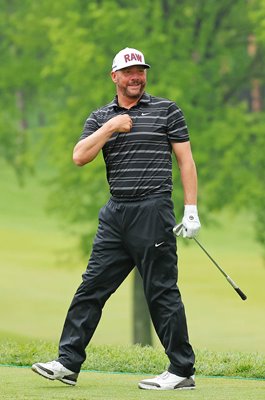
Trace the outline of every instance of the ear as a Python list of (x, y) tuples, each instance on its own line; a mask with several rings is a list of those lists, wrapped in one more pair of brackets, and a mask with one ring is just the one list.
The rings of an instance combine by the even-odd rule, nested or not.
[(111, 76), (112, 80), (116, 85), (117, 82), (117, 76), (116, 72), (111, 72)]

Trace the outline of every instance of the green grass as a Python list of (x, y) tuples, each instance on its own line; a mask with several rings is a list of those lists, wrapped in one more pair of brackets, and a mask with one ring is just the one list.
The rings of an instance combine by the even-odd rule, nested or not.
[(69, 387), (57, 381), (53, 382), (48, 381), (32, 373), (29, 369), (0, 367), (1, 391), (1, 400), (12, 400), (16, 399), (23, 400), (33, 399), (50, 400), (85, 400), (89, 399), (106, 400), (134, 400), (157, 399), (170, 400), (175, 397), (182, 400), (228, 400), (240, 400), (244, 399), (251, 400), (264, 400), (265, 381), (260, 381), (229, 379), (213, 379), (205, 377), (197, 377), (196, 381), (197, 389), (192, 391), (180, 391), (176, 392), (168, 391), (162, 392), (144, 391), (137, 388), (137, 382), (145, 377), (142, 375), (111, 374), (90, 372), (81, 373), (77, 387)]
[[(1, 399), (6, 400), (17, 398), (21, 400), (41, 398), (42, 400), (49, 399), (80, 400), (88, 398), (121, 400), (128, 399), (151, 399), (154, 395), (159, 399), (172, 399), (173, 392), (158, 392), (140, 391), (137, 387), (137, 382), (150, 374), (154, 375), (164, 370), (167, 365), (167, 359), (162, 351), (150, 347), (130, 346), (90, 346), (87, 357), (80, 374), (77, 387), (68, 387), (58, 382), (50, 382), (32, 373), (28, 368), (33, 362), (49, 360), (55, 357), (57, 350), (56, 344), (44, 342), (28, 342), (23, 344), (13, 341), (3, 341), (0, 345), (0, 357), (2, 365), (0, 367), (1, 391)], [(196, 378), (197, 390), (173, 393), (181, 399), (212, 400), (231, 399), (235, 400), (240, 399), (256, 400), (263, 399), (265, 386), (265, 357), (257, 354), (234, 353), (215, 353), (208, 351), (197, 351)], [(14, 367), (14, 365), (24, 367)]]
[(198, 377), (196, 380), (197, 389), (192, 391), (180, 391), (176, 392), (168, 391), (162, 392), (144, 391), (137, 388), (138, 381), (144, 378), (144, 375), (111, 374), (90, 372), (81, 373), (77, 387), (69, 387), (57, 381), (53, 382), (47, 381), (33, 373), (27, 369), (0, 367), (1, 391), (1, 400), (13, 400), (16, 398), (20, 400), (36, 399), (47, 400), (85, 400), (89, 399), (106, 400), (132, 400), (159, 399), (168, 400), (176, 397), (182, 400), (188, 400), (192, 399), (201, 400), (240, 400), (244, 399), (251, 400), (264, 400), (265, 381), (258, 381), (231, 379), (213, 379), (205, 377)]
[[(199, 238), (211, 254), (248, 295), (248, 300), (243, 302), (193, 241), (189, 242), (189, 246), (184, 245), (184, 240), (179, 240), (179, 282), (187, 313), (191, 341), (196, 351), (197, 387), (195, 391), (173, 393), (180, 399), (215, 400), (239, 399), (258, 400), (264, 398), (264, 381), (232, 379), (224, 378), (228, 376), (255, 378), (264, 378), (265, 331), (264, 310), (265, 293), (263, 286), (265, 271), (260, 248), (253, 240), (254, 228), (250, 217), (243, 215), (235, 217), (226, 212), (218, 215), (219, 221), (223, 222), (221, 228), (203, 229)], [(66, 312), (73, 294), (80, 281), (85, 264), (76, 251), (77, 239), (63, 231), (56, 220), (43, 212), (48, 190), (33, 177), (24, 188), (18, 187), (13, 173), (1, 163), (0, 174), (1, 185), (0, 208), (0, 308), (1, 316), (0, 339), (0, 364), (29, 365), (36, 361), (45, 361), (56, 357), (58, 341)], [(122, 371), (128, 374), (116, 374), (92, 372), (81, 372), (78, 386), (72, 389), (57, 382), (49, 382), (32, 373), (28, 368), (0, 367), (1, 400), (48, 399), (81, 400), (90, 398), (97, 399), (153, 399), (154, 393), (137, 389), (137, 382), (146, 374), (157, 374), (164, 370), (168, 362), (156, 338), (154, 348), (130, 347), (132, 330), (131, 275), (112, 297), (105, 307), (101, 322), (88, 349), (87, 359), (83, 366), (84, 370), (105, 371)], [(157, 399), (172, 399), (173, 392), (155, 393)], [(213, 380), (208, 375), (224, 376)]]
[[(89, 370), (115, 372), (137, 373), (156, 374), (167, 369), (168, 363), (167, 358), (162, 350), (147, 346), (143, 347), (136, 345), (119, 346), (109, 345), (92, 345), (88, 347), (87, 358), (82, 367), (84, 369)], [(200, 375), (221, 376), (229, 376), (251, 378), (265, 378), (265, 356), (253, 353), (225, 352), (214, 352), (207, 350), (196, 350), (196, 373)], [(56, 358), (57, 354), (57, 345), (53, 343), (38, 341), (19, 343), (13, 340), (5, 341), (0, 344), (0, 359), (2, 365), (30, 366), (35, 362), (43, 361), (44, 362)]]
[[(29, 179), (25, 187), (19, 188), (11, 170), (1, 163), (0, 174), (1, 185), (0, 208), (0, 270), (1, 274), (0, 287), (0, 302), (1, 316), (0, 339), (12, 338), (23, 343), (33, 340), (39, 339), (56, 343), (59, 338), (66, 312), (76, 288), (81, 280), (81, 274), (86, 266), (86, 261), (80, 259), (76, 250), (77, 239), (63, 231), (55, 219), (46, 215), (43, 209), (49, 188), (44, 187), (34, 178)], [(265, 270), (260, 247), (253, 241), (254, 229), (251, 218), (246, 215), (234, 216), (226, 212), (218, 215), (219, 221), (223, 223), (220, 228), (202, 228), (199, 238), (209, 252), (248, 296), (248, 300), (243, 302), (220, 273), (212, 264), (195, 242), (189, 240), (189, 246), (185, 246), (183, 238), (179, 240), (179, 283), (187, 314), (191, 341), (195, 349), (206, 349), (219, 352), (240, 352), (265, 354), (264, 333), (265, 329), (264, 310), (265, 292), (263, 286), (265, 275)], [(92, 340), (93, 345), (111, 344), (118, 345), (129, 345), (132, 340), (132, 276), (130, 276), (106, 304), (100, 324)], [(154, 340), (157, 350), (161, 348), (154, 334)]]

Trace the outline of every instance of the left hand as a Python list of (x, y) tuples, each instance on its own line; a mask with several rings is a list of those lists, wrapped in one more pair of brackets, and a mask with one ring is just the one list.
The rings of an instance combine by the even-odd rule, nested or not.
[(178, 231), (178, 236), (181, 235), (185, 238), (191, 238), (195, 237), (198, 232), (199, 231), (201, 226), (196, 205), (185, 205), (184, 215), (182, 221), (182, 228)]

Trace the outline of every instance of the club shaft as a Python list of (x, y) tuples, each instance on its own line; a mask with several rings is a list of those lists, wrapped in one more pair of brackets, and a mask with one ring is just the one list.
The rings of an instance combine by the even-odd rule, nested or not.
[(225, 273), (225, 272), (217, 263), (211, 256), (198, 240), (194, 237), (193, 238), (194, 240), (205, 253), (215, 265), (226, 278), (229, 276)]
[[(218, 269), (225, 277), (229, 283), (241, 298), (242, 300), (246, 300), (248, 298), (247, 297), (241, 290), (238, 286), (226, 273), (211, 256), (199, 241), (194, 237), (193, 238), (194, 240), (203, 251)], [(176, 236), (178, 236), (180, 235), (183, 228), (183, 224), (181, 223), (180, 223), (173, 228), (173, 231)]]
[(211, 256), (198, 240), (194, 237), (193, 238), (194, 240), (204, 252), (209, 258), (213, 263), (226, 278), (230, 285), (231, 285), (241, 298), (242, 300), (246, 300), (247, 298), (247, 297), (241, 290), (238, 286), (227, 274), (217, 263)]

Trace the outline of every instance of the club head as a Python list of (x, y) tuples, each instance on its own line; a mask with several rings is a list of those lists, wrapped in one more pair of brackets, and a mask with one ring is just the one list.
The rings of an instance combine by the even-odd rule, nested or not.
[(182, 232), (183, 226), (183, 225), (184, 224), (180, 223), (173, 228), (173, 232), (175, 236), (180, 236)]

